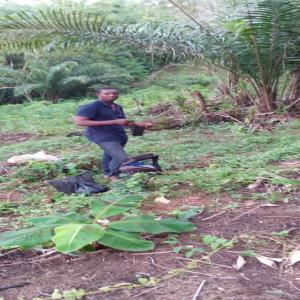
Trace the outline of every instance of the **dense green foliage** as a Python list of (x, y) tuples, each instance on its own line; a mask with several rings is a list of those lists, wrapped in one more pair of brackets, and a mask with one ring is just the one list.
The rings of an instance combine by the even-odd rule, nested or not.
[[(162, 22), (158, 19), (154, 23), (126, 22), (122, 19), (113, 21), (104, 22), (104, 13), (99, 11), (97, 16), (87, 12), (68, 12), (64, 13), (60, 10), (47, 11), (21, 12), (15, 15), (4, 16), (0, 24), (4, 34), (13, 36), (13, 41), (8, 44), (3, 40), (2, 47), (22, 49), (27, 47), (33, 49), (60, 44), (72, 46), (80, 43), (84, 45), (110, 45), (115, 44), (135, 50), (135, 53), (143, 53), (151, 59), (166, 63), (172, 61), (178, 62), (190, 59), (204, 60), (230, 72), (230, 83), (237, 90), (240, 80), (247, 82), (251, 87), (247, 92), (250, 99), (262, 113), (283, 105), (282, 97), (288, 86), (279, 84), (285, 75), (298, 75), (299, 51), (300, 8), (296, 1), (270, 0), (261, 0), (256, 3), (236, 5), (237, 9), (229, 16), (220, 14), (213, 25), (209, 26), (198, 21), (186, 10), (175, 2), (169, 0), (179, 11), (189, 18), (190, 22), (185, 19), (183, 21), (170, 17), (169, 22)], [(287, 102), (294, 102), (299, 95), (299, 78), (287, 92)], [(30, 40), (26, 39), (26, 35), (30, 35)]]
[(81, 97), (94, 94), (96, 89), (102, 86), (109, 85), (117, 86), (122, 91), (127, 91), (132, 83), (138, 80), (142, 80), (155, 66), (141, 56), (134, 57), (130, 51), (115, 48), (100, 47), (102, 48), (91, 48), (84, 51), (69, 50), (63, 53), (57, 52), (46, 55), (25, 54), (25, 59), (24, 66), (19, 67), (14, 65), (14, 60), (12, 60), (10, 65), (5, 65), (0, 68), (0, 74), (1, 98), (0, 103), (21, 102), (26, 99), (31, 100), (34, 98), (43, 99), (48, 99), (55, 102), (59, 99), (64, 99), (72, 97)]
[[(0, 193), (8, 193), (12, 190), (23, 195), (19, 201), (1, 202), (0, 207), (0, 219), (5, 224), (5, 215), (17, 216), (13, 227), (22, 228), (21, 231), (11, 231), (1, 235), (0, 243), (3, 248), (12, 248), (16, 247), (29, 248), (42, 244), (48, 247), (54, 245), (58, 251), (70, 252), (82, 249), (87, 250), (87, 245), (101, 244), (113, 248), (130, 251), (143, 251), (154, 247), (153, 242), (142, 238), (144, 234), (158, 234), (162, 232), (177, 232), (192, 229), (192, 225), (183, 221), (200, 213), (199, 207), (187, 206), (183, 212), (179, 210), (170, 213), (177, 218), (164, 218), (160, 221), (140, 211), (141, 200), (151, 203), (157, 196), (164, 196), (168, 198), (186, 196), (201, 192), (209, 193), (212, 198), (210, 206), (216, 205), (226, 192), (239, 203), (245, 199), (275, 201), (283, 198), (287, 201), (293, 201), (293, 190), (300, 182), (273, 162), (299, 157), (300, 144), (296, 141), (299, 134), (299, 122), (296, 121), (277, 127), (271, 136), (269, 132), (254, 132), (248, 129), (246, 125), (223, 123), (217, 125), (196, 123), (177, 130), (171, 130), (148, 132), (142, 137), (131, 137), (127, 148), (130, 154), (153, 152), (159, 154), (164, 174), (157, 176), (145, 174), (137, 174), (129, 178), (125, 177), (121, 182), (113, 185), (110, 193), (104, 196), (65, 195), (57, 192), (46, 184), (46, 180), (77, 174), (83, 170), (91, 170), (95, 178), (98, 182), (107, 184), (99, 169), (99, 148), (87, 142), (83, 136), (66, 137), (67, 133), (77, 130), (71, 119), (79, 105), (90, 100), (79, 101), (66, 101), (55, 104), (45, 101), (14, 105), (5, 105), (0, 108), (1, 129), (2, 136), (25, 132), (34, 134), (29, 140), (14, 144), (6, 143), (0, 146), (0, 160), (4, 161), (14, 155), (36, 152), (42, 150), (59, 158), (56, 163), (36, 162), (9, 168), (9, 172), (0, 176)], [(158, 104), (166, 103), (177, 94), (165, 87), (172, 82), (172, 78), (181, 78), (178, 72), (175, 76), (174, 71), (160, 74), (152, 88), (148, 87), (120, 97), (120, 101), (124, 106), (129, 118), (149, 118), (148, 109)], [(181, 69), (182, 81), (175, 91), (186, 88), (187, 81), (194, 88), (200, 89), (205, 95), (209, 95), (207, 77), (187, 76), (187, 69)], [(239, 191), (258, 179), (263, 177), (274, 189), (264, 193), (254, 193), (246, 197)], [(97, 221), (118, 216), (118, 220), (111, 220), (110, 225), (98, 224)], [(133, 100), (134, 96), (144, 103), (137, 109)], [(199, 250), (189, 251), (185, 255), (192, 255)], [(163, 98), (157, 97), (161, 91)], [(184, 247), (177, 251), (186, 251)], [(15, 114), (10, 114), (13, 107)], [(226, 240), (215, 240), (220, 243)], [(287, 188), (290, 194), (286, 194)]]

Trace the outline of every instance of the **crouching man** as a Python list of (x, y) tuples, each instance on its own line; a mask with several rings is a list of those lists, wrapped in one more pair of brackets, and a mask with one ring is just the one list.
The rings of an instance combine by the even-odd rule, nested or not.
[(127, 120), (121, 105), (114, 103), (119, 98), (119, 91), (112, 87), (103, 87), (96, 92), (97, 100), (89, 104), (81, 106), (78, 111), (75, 120), (76, 125), (87, 127), (85, 135), (90, 141), (95, 143), (104, 150), (102, 164), (104, 175), (111, 180), (114, 181), (118, 180), (118, 170), (121, 164), (128, 160), (128, 155), (124, 149), (128, 139), (127, 135), (124, 129), (125, 126), (137, 125), (146, 128), (150, 128), (153, 124), (149, 122), (141, 122), (137, 123), (133, 121)]

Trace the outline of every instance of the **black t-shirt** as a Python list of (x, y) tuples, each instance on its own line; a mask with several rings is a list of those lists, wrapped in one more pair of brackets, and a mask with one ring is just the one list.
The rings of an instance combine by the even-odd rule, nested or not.
[[(126, 118), (121, 105), (114, 104), (114, 109), (109, 105), (105, 103), (100, 100), (94, 102), (80, 107), (76, 115), (86, 117), (90, 120), (101, 121), (105, 121), (117, 119), (124, 119)], [(103, 126), (88, 126), (86, 130), (86, 135), (89, 140), (97, 144), (103, 142), (114, 141), (121, 142), (126, 142), (128, 138), (122, 125), (107, 125)]]

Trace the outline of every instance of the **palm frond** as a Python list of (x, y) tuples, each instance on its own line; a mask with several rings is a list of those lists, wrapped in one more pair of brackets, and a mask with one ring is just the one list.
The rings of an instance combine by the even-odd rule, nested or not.
[(103, 22), (105, 18), (100, 16), (97, 14), (93, 15), (90, 13), (84, 15), (80, 12), (65, 13), (61, 10), (47, 10), (45, 11), (41, 10), (36, 13), (34, 12), (30, 13), (21, 11), (13, 15), (6, 15), (0, 18), (0, 25), (1, 29), (6, 30), (10, 29), (12, 30), (25, 29), (36, 30), (40, 32), (73, 33), (101, 32)]
[(26, 95), (28, 95), (34, 92), (40, 94), (41, 94), (47, 91), (48, 87), (47, 84), (43, 83), (26, 83), (28, 84), (23, 84), (15, 86), (14, 89), (13, 93), (15, 97), (20, 97)]
[[(201, 47), (198, 47), (199, 43), (195, 43), (195, 39), (199, 39), (199, 29), (195, 35), (195, 28), (180, 24), (174, 24), (170, 23), (159, 26), (151, 24), (139, 25), (106, 25), (104, 22), (105, 18), (98, 14), (94, 15), (90, 13), (86, 14), (79, 12), (65, 13), (60, 10), (48, 10), (35, 13), (28, 13), (23, 11), (13, 15), (6, 15), (0, 19), (0, 29), (2, 33), (0, 36), (0, 48), (21, 49), (35, 49), (57, 45), (64, 47), (72, 45), (85, 45), (88, 43), (96, 43), (125, 44), (155, 55), (160, 55), (172, 53), (173, 59), (184, 59), (188, 57), (201, 57)], [(11, 36), (8, 42), (7, 36)], [(194, 47), (189, 46), (194, 43)]]

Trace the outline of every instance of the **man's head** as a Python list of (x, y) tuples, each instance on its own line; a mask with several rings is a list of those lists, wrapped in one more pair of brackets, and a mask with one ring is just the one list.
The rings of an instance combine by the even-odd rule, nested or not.
[(97, 90), (96, 94), (98, 98), (104, 102), (109, 103), (113, 103), (119, 96), (119, 92), (116, 88), (108, 86), (109, 87), (103, 87)]

